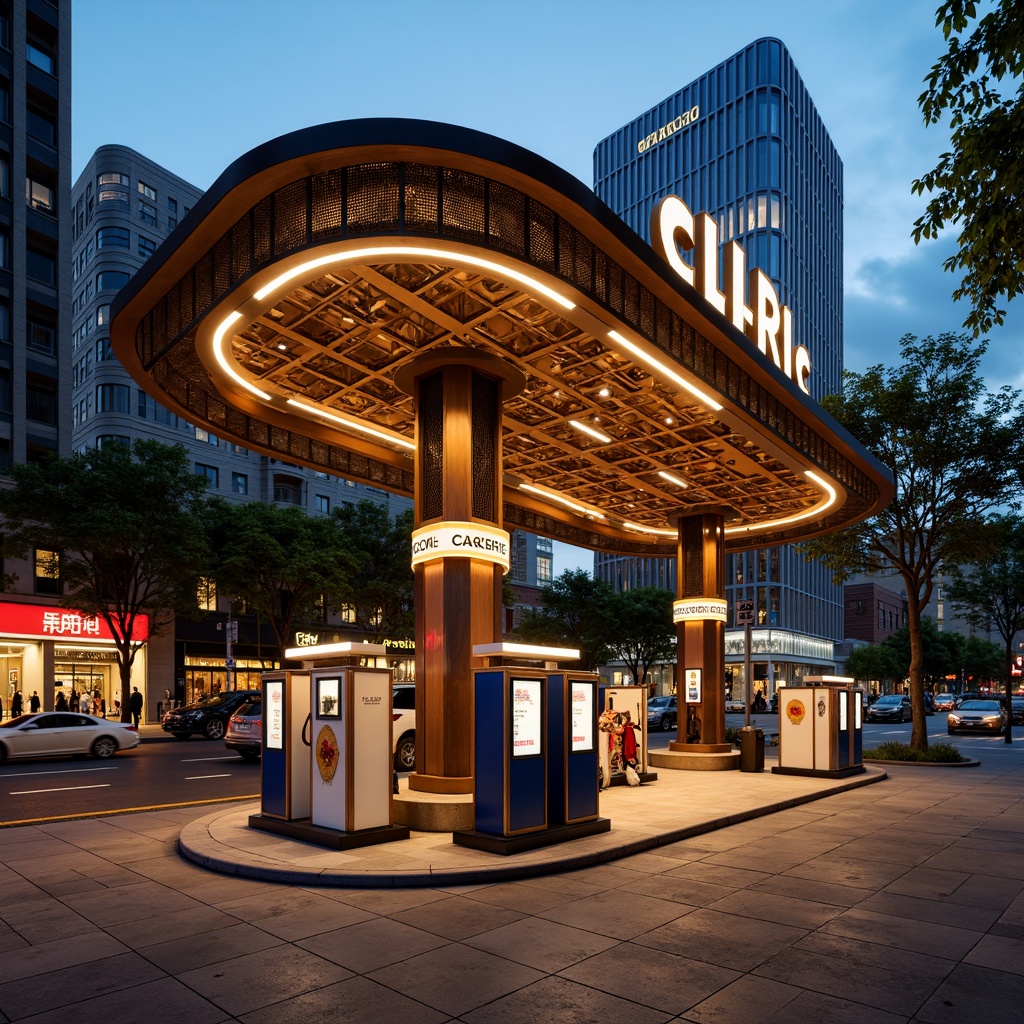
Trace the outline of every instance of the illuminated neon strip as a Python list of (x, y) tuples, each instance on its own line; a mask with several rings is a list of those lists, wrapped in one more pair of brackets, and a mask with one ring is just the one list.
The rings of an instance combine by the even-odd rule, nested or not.
[(661, 375), (685, 390), (714, 411), (721, 411), (722, 405), (699, 388), (681, 376), (664, 363), (649, 354), (643, 349), (629, 341), (618, 332), (609, 330), (608, 336), (638, 359), (654, 369)]
[(385, 246), (376, 246), (332, 252), (300, 264), (284, 272), (257, 291), (253, 297), (261, 301), (284, 285), (315, 270), (338, 263), (349, 263), (367, 259), (398, 256), (412, 256), (430, 260), (450, 261), (476, 267), (516, 281), (528, 288), (541, 294), (568, 310), (575, 309), (575, 304), (548, 286), (512, 267), (479, 257), (444, 249), (401, 244)]
[(603, 443), (610, 443), (612, 439), (610, 437), (595, 429), (578, 421), (568, 421), (573, 428)]
[(777, 527), (819, 517), (836, 503), (838, 497), (835, 488), (824, 479), (811, 471), (805, 471), (804, 475), (826, 492), (828, 496), (828, 500), (804, 512), (788, 517), (759, 524), (732, 528), (726, 527), (725, 532), (729, 534), (743, 534)]
[(228, 359), (224, 351), (224, 340), (228, 329), (241, 319), (242, 314), (236, 310), (227, 316), (216, 329), (213, 337), (212, 348), (215, 359), (225, 374), (242, 387), (265, 401), (269, 400), (271, 396), (257, 387), (250, 381), (239, 374), (235, 368), (237, 364)]
[(524, 483), (520, 483), (519, 488), (559, 503), (584, 516), (592, 516), (602, 519), (606, 518), (605, 514), (596, 509), (576, 503), (556, 492)]
[(684, 489), (689, 487), (689, 484), (684, 480), (672, 474), (662, 470), (658, 470), (658, 476)]
[(310, 405), (294, 399), (288, 399), (287, 404), (298, 408), (311, 415), (331, 420), (344, 427), (364, 433), (384, 441), (395, 444), (410, 451), (415, 451), (415, 444), (404, 436), (395, 432), (383, 430), (364, 421), (330, 412), (320, 406)]

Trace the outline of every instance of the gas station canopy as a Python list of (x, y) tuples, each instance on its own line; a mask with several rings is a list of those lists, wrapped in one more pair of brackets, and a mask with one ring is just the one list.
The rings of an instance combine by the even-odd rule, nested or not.
[(728, 509), (725, 546), (734, 550), (810, 537), (860, 520), (882, 509), (894, 493), (889, 473), (724, 315), (576, 179), (532, 153), (479, 132), (418, 120), (359, 120), (304, 129), (260, 146), (231, 165), (116, 299), (112, 330), (113, 349), (127, 370), (164, 406), (222, 439), (282, 460), (413, 497), (416, 436), (410, 368), (461, 356), (503, 366), (502, 465), (504, 525), (583, 546), (627, 554), (674, 555), (678, 531), (671, 518), (708, 505)]

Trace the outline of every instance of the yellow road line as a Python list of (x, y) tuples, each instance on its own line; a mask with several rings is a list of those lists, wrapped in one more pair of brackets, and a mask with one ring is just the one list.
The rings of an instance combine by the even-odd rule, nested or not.
[(9, 821), (0, 821), (0, 828), (39, 824), (89, 818), (93, 818), (180, 808), (258, 799), (261, 795), (257, 793), (248, 795), (181, 802), (79, 813)]

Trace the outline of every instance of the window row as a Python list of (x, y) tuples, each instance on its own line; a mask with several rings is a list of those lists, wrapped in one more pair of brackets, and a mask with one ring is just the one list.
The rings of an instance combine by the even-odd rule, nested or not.
[[(96, 202), (110, 204), (111, 209), (121, 208), (126, 214), (131, 211), (130, 179), (128, 175), (118, 172), (105, 172), (97, 176), (95, 194)], [(136, 214), (143, 223), (155, 227), (159, 227), (158, 199), (156, 189), (140, 180), (137, 184)], [(75, 204), (75, 215), (72, 225), (72, 237), (75, 242), (91, 222), (94, 210), (94, 190), (91, 182), (86, 185), (85, 193), (79, 197)], [(167, 196), (165, 207), (168, 232), (178, 224), (178, 200)], [(145, 252), (140, 238), (139, 255), (148, 256), (155, 248), (155, 244)], [(127, 238), (122, 247), (129, 248)], [(184, 206), (184, 213), (189, 212), (189, 207)]]

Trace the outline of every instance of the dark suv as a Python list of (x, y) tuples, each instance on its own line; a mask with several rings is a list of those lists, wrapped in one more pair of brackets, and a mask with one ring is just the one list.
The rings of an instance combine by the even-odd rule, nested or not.
[(171, 733), (176, 739), (186, 739), (195, 734), (200, 734), (211, 740), (220, 740), (224, 738), (229, 718), (235, 713), (240, 706), (248, 701), (261, 699), (260, 690), (244, 690), (216, 693), (195, 703), (168, 711), (162, 719), (162, 729)]

